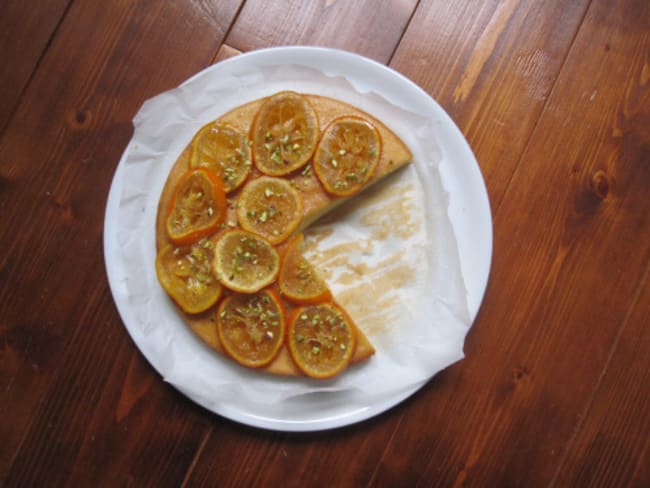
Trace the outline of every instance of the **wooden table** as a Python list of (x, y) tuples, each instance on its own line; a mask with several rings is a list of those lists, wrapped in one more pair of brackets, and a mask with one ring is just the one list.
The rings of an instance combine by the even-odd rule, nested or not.
[[(100, 485), (331, 486), (510, 486), (650, 486), (650, 82), (650, 3), (646, 0), (460, 0), (190, 1), (8, 0), (0, 8), (0, 270), (0, 479), (6, 486)], [(474, 151), (486, 181), (494, 223), (494, 251), (491, 274), (483, 305), (464, 346), (466, 358), (440, 373), (413, 397), (378, 417), (347, 428), (310, 434), (276, 433), (239, 425), (200, 408), (159, 378), (127, 334), (109, 291), (102, 253), (103, 215), (114, 170), (133, 132), (131, 120), (143, 101), (176, 85), (212, 63), (257, 48), (296, 44), (336, 47), (362, 54), (402, 72), (437, 100), (454, 119)]]

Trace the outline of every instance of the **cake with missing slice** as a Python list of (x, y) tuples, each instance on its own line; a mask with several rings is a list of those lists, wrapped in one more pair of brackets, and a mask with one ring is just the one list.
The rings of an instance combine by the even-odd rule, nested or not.
[(174, 301), (184, 322), (211, 348), (241, 365), (274, 374), (328, 379), (339, 374), (349, 366), (366, 360), (374, 354), (374, 347), (332, 295), (328, 287), (302, 253), (302, 231), (322, 215), (411, 161), (412, 156), (407, 146), (385, 124), (356, 107), (328, 97), (286, 91), (242, 105), (201, 128), (173, 165), (161, 195), (156, 222), (156, 270), (160, 284)]

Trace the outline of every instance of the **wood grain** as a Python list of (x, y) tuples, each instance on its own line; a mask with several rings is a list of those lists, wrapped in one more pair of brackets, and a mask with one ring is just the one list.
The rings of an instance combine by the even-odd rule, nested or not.
[[(75, 358), (101, 356), (107, 365), (111, 355), (103, 356), (100, 351), (109, 346), (115, 351), (130, 342), (108, 297), (102, 254), (102, 218), (112, 174), (131, 133), (131, 119), (144, 99), (174, 86), (210, 62), (239, 6), (237, 2), (222, 3), (217, 7), (187, 5), (183, 8), (151, 2), (148, 8), (139, 8), (130, 2), (107, 4), (103, 2), (75, 2), (68, 12), (0, 142), (0, 207), (6, 216), (0, 229), (0, 281), (8, 284), (0, 289), (0, 341), (3, 345), (0, 372), (4, 421), (0, 422), (0, 473), (5, 473), (13, 458), (31, 461), (14, 464), (9, 480), (44, 480), (50, 476), (48, 469), (79, 446), (74, 442), (58, 451), (47, 449), (43, 443), (55, 422), (58, 434), (72, 430), (77, 436), (86, 433), (85, 419), (64, 403), (73, 392), (79, 374), (111, 372), (105, 367), (87, 369)], [(99, 393), (84, 389), (83, 407), (91, 416), (93, 400)], [(112, 328), (111, 343), (104, 344), (106, 330), (96, 335), (98, 326)], [(198, 39), (188, 25), (212, 33)], [(119, 364), (112, 373), (124, 376), (127, 364)], [(98, 317), (91, 312), (103, 301), (104, 307)], [(35, 459), (41, 470), (32, 468)]]
[(298, 44), (342, 48), (371, 58), (381, 62), (388, 62), (403, 33), (416, 4), (415, 0), (392, 1), (388, 0), (362, 0), (351, 2), (340, 0), (322, 0), (307, 2), (287, 2), (280, 0), (247, 0), (242, 10), (226, 40), (227, 44), (241, 51), (248, 51), (273, 46)]
[(16, 107), (23, 92), (36, 68), (47, 45), (64, 15), (71, 0), (54, 0), (46, 2), (40, 2), (32, 0), (7, 0), (2, 3), (2, 14), (0, 18), (0, 57), (4, 66), (0, 73), (0, 136), (9, 121)]
[(241, 54), (241, 51), (238, 50), (224, 43), (220, 47), (212, 61), (213, 63), (217, 63), (224, 60)]
[(509, 181), (542, 111), (589, 4), (587, 0), (572, 1), (554, 0), (544, 3), (531, 0), (490, 1), (475, 3), (456, 0), (420, 3), (390, 65), (416, 82), (436, 99), (457, 123), (476, 154), (488, 187), (492, 209), (498, 208)]
[(574, 436), (567, 445), (553, 481), (558, 486), (648, 486), (650, 481), (650, 362), (647, 355), (650, 350), (650, 329), (647, 324), (650, 313), (650, 280), (647, 267), (642, 286), (629, 312), (624, 319), (602, 375), (582, 417)]
[[(347, 486), (650, 486), (650, 383), (648, 317), (650, 313), (650, 102), (650, 4), (644, 0), (494, 0), (270, 1), (58, 1), (36, 7), (11, 0), (0, 5), (0, 54), (17, 70), (0, 74), (0, 406), (0, 483), (6, 486), (94, 485)], [(128, 337), (108, 290), (102, 254), (102, 218), (112, 175), (132, 132), (131, 119), (145, 99), (174, 86), (211, 63), (254, 49), (293, 43), (345, 48), (388, 64), (417, 82), (452, 115), (472, 146), (486, 178), (493, 209), (495, 237), (491, 278), (482, 308), (465, 344), (466, 358), (437, 375), (413, 397), (376, 418), (343, 429), (302, 435), (270, 432), (234, 424), (196, 406), (161, 380)]]

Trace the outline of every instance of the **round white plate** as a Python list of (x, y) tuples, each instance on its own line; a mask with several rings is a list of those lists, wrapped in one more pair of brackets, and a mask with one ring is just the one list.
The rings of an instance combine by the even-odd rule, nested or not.
[[(311, 47), (283, 47), (256, 51), (230, 58), (206, 69), (226, 73), (235, 66), (240, 69), (298, 64), (324, 70), (373, 87), (375, 91), (389, 101), (415, 112), (425, 111), (436, 125), (442, 157), (439, 168), (443, 183), (450, 196), (448, 213), (457, 239), (462, 270), (467, 291), (467, 304), (472, 322), (478, 312), (486, 287), (491, 263), (492, 245), (492, 226), (490, 209), (485, 185), (477, 162), (462, 134), (448, 115), (430, 96), (407, 78), (383, 65), (358, 55), (334, 49)], [(362, 421), (385, 411), (402, 401), (422, 387), (425, 380), (387, 398), (365, 402), (356, 401), (348, 403), (341, 397), (316, 396), (293, 408), (265, 408), (240, 402), (231, 404), (209, 404), (202, 398), (178, 387), (185, 394), (199, 404), (226, 418), (252, 426), (283, 431), (314, 431), (339, 427)], [(120, 315), (133, 340), (154, 368), (160, 373), (159, 358), (145, 347), (147, 339), (136, 325), (136, 319), (128, 298), (125, 283), (129, 274), (120, 259), (120, 247), (117, 237), (119, 223), (116, 217), (122, 192), (122, 176), (126, 151), (117, 168), (108, 198), (104, 227), (104, 251), (109, 284)]]

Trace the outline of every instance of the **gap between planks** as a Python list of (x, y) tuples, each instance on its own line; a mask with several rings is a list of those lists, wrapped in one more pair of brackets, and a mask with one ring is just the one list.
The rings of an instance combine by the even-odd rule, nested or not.
[(11, 124), (15, 115), (19, 108), (25, 95), (29, 88), (36, 73), (39, 69), (43, 60), (51, 46), (54, 39), (57, 35), (63, 22), (67, 16), (72, 4), (73, 0), (69, 0), (43, 48), (32, 70), (15, 101), (14, 105), (3, 126), (0, 126), (0, 144), (6, 131), (6, 130)]
[(553, 81), (546, 97), (543, 102), (538, 115), (517, 161), (512, 169), (510, 176), (502, 191), (500, 200), (492, 207), (493, 221), (495, 221), (504, 200), (510, 189), (512, 183), (521, 168), (522, 163), (537, 132), (541, 120), (546, 111), (548, 105), (553, 98), (557, 88), (557, 83), (565, 69), (569, 58), (575, 47), (575, 42), (583, 26), (584, 22), (593, 0), (589, 0), (585, 7), (580, 20), (566, 51), (565, 55)]
[(643, 289), (647, 281), (650, 270), (650, 258), (646, 264), (646, 268), (636, 287), (635, 291), (629, 306), (613, 341), (604, 364), (591, 393), (588, 398), (570, 437), (566, 444), (550, 482), (549, 487), (556, 486), (557, 480), (561, 473), (566, 460), (576, 439), (580, 433), (592, 408), (596, 396), (600, 390), (603, 382), (610, 368), (611, 363), (616, 352), (622, 336), (636, 307), (640, 305), (639, 300)]

